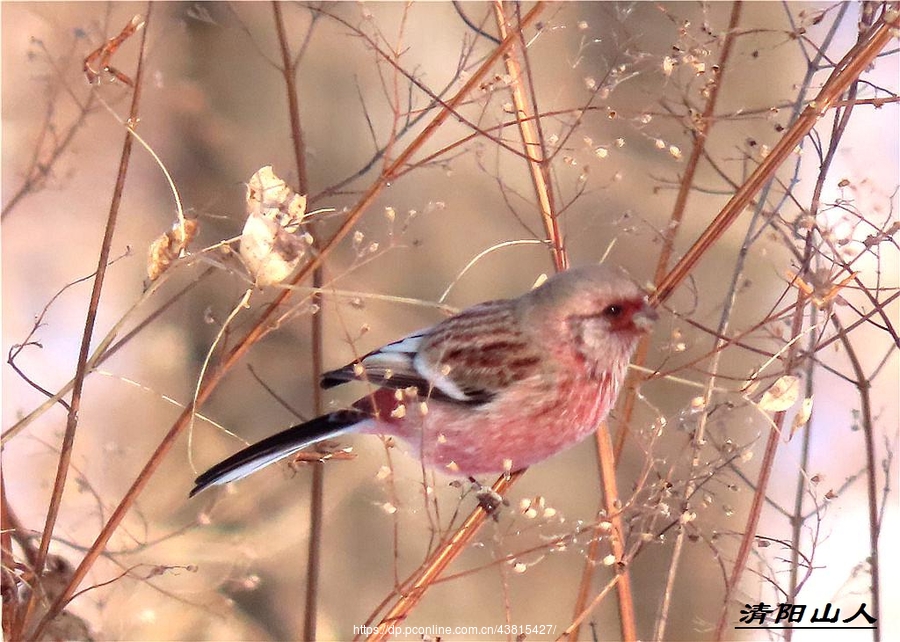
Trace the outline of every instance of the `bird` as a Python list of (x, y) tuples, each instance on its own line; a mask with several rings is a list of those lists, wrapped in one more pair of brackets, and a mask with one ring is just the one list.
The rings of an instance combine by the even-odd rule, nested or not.
[(651, 330), (658, 316), (642, 289), (622, 271), (603, 263), (561, 271), (517, 298), (488, 301), (469, 307), (429, 328), (401, 338), (321, 376), (320, 386), (326, 390), (351, 381), (367, 382), (370, 391), (348, 407), (332, 411), (264, 439), (221, 461), (196, 478), (190, 497), (211, 486), (233, 482), (316, 443), (351, 433), (374, 434), (399, 437), (425, 465), (460, 477), (524, 470), (578, 443), (595, 431), (614, 405), (639, 338)]

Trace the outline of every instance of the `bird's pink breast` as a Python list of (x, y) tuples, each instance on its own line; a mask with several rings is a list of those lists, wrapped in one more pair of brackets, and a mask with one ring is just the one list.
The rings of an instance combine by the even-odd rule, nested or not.
[[(423, 409), (416, 403), (405, 404), (403, 417), (373, 422), (365, 427), (365, 432), (389, 434), (402, 438), (427, 465), (452, 474), (473, 475), (519, 470), (544, 460), (576, 444), (592, 433), (607, 414), (616, 397), (618, 384), (616, 375), (608, 374), (595, 378), (571, 377), (550, 386), (540, 380), (518, 382), (489, 403), (473, 406), (430, 400)], [(395, 397), (377, 394), (382, 417), (388, 416), (385, 406)]]

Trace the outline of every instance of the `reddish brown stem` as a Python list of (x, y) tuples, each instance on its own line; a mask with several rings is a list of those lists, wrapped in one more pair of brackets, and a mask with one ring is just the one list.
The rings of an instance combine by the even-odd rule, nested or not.
[[(17, 621), (19, 614), (18, 588), (14, 573), (17, 565), (13, 552), (12, 535), (17, 530), (14, 518), (6, 497), (5, 479), (1, 468), (0, 471), (0, 572), (2, 576), (0, 580), (0, 588), (2, 592), (3, 605), (2, 612), (2, 631), (5, 639), (13, 639), (13, 633), (17, 626)], [(33, 552), (30, 546), (25, 546), (26, 557), (33, 557)]]
[[(658, 283), (662, 281), (673, 252), (675, 240), (685, 213), (688, 199), (694, 184), (694, 177), (704, 154), (706, 141), (714, 122), (714, 116), (718, 97), (735, 39), (736, 29), (740, 19), (742, 2), (734, 2), (718, 66), (719, 72), (711, 88), (702, 116), (696, 129), (694, 142), (679, 189), (669, 224), (666, 229), (654, 276), (654, 282)], [(598, 556), (601, 534), (599, 530), (592, 539), (584, 569), (575, 608), (575, 614), (581, 613), (586, 607)], [(620, 460), (637, 397), (635, 385), (626, 388), (620, 429), (617, 434), (612, 454), (615, 462)], [(635, 365), (644, 365), (649, 351), (651, 338), (647, 335), (641, 339), (632, 361)], [(596, 436), (599, 457), (602, 471), (603, 453), (612, 441), (607, 428), (598, 432)], [(609, 514), (617, 514), (611, 508), (604, 490), (606, 509)], [(578, 638), (578, 630), (576, 626), (573, 637)], [(622, 591), (620, 582), (620, 601)]]
[(881, 19), (866, 38), (850, 50), (838, 64), (815, 99), (806, 107), (797, 120), (774, 147), (682, 258), (658, 285), (653, 297), (654, 302), (664, 302), (670, 298), (676, 288), (690, 273), (712, 244), (716, 242), (750, 203), (754, 195), (792, 153), (805, 136), (809, 133), (818, 121), (834, 104), (891, 40), (893, 30), (897, 28), (896, 22), (892, 24)]
[[(324, 498), (324, 467), (322, 462), (313, 462), (310, 495), (310, 528), (306, 572), (306, 587), (303, 636), (304, 640), (316, 640), (318, 591), (321, 566), (321, 551)], [(306, 196), (309, 192), (308, 175), (306, 165), (305, 141), (301, 124), (296, 75), (299, 60), (292, 57), (279, 1), (275, 0), (273, 4), (276, 31), (282, 58), (282, 73), (286, 89), (294, 155), (298, 177), (298, 192)], [(323, 355), (322, 298), (315, 294), (312, 298), (321, 309), (310, 317), (312, 353), (310, 364), (313, 381), (317, 381), (322, 372)], [(314, 415), (320, 415), (323, 409), (321, 387), (314, 385), (312, 389)], [(313, 271), (313, 287), (318, 290), (323, 284), (322, 266)], [(317, 239), (314, 243), (315, 250), (320, 250)]]
[[(870, 568), (872, 602), (871, 607), (872, 611), (871, 616), (877, 620), (881, 618), (880, 597), (880, 565), (879, 542), (880, 526), (878, 500), (877, 471), (875, 454), (874, 421), (871, 400), (871, 382), (866, 375), (855, 349), (849, 339), (846, 331), (836, 316), (832, 316), (832, 322), (849, 359), (856, 379), (855, 384), (859, 392), (861, 411), (860, 421), (864, 438), (866, 455), (866, 482), (870, 553), (867, 560)], [(880, 638), (879, 630), (873, 627), (873, 639), (877, 642)]]
[[(732, 567), (732, 571), (726, 584), (721, 611), (714, 638), (718, 640), (723, 640), (731, 598), (739, 583), (753, 544), (766, 495), (786, 415), (786, 411), (779, 411), (774, 414), (763, 457), (760, 466), (760, 471), (740, 546)], [(803, 301), (804, 296), (801, 292), (793, 318), (790, 337), (797, 337), (802, 330), (804, 311)], [(784, 373), (789, 373), (793, 370), (798, 349), (796, 343), (792, 343), (785, 361)]]
[[(549, 162), (544, 153), (545, 145), (539, 134), (539, 119), (530, 116), (531, 112), (538, 112), (537, 105), (529, 105), (524, 88), (525, 76), (516, 55), (517, 51), (521, 50), (523, 56), (527, 55), (526, 47), (522, 46), (511, 50), (503, 57), (511, 80), (510, 88), (516, 115), (516, 119), (523, 145), (523, 153), (527, 163), (534, 191), (537, 198), (543, 225), (548, 238), (551, 242), (554, 265), (559, 272), (565, 270), (568, 265), (564, 244), (559, 226), (550, 177)], [(502, 0), (495, 0), (493, 5), (499, 34), (504, 39), (510, 35)], [(521, 29), (514, 37), (521, 40)]]
[[(746, 188), (755, 184), (761, 185), (766, 178), (760, 171), (777, 155), (778, 161), (771, 170), (781, 164), (822, 116), (858, 78), (891, 39), (893, 30), (897, 28), (895, 12), (895, 24), (888, 23), (882, 17), (873, 29), (852, 48), (837, 65), (815, 100), (804, 111), (798, 120), (763, 162), (672, 272), (669, 276), (674, 281), (682, 271), (686, 275), (699, 259), (704, 248), (709, 246), (718, 236), (712, 232), (713, 228), (730, 223), (746, 205), (754, 192), (748, 193)], [(785, 416), (785, 412), (777, 412), (773, 417), (773, 424), (768, 437), (755, 490), (743, 536), (732, 566), (714, 639), (723, 640), (731, 597), (737, 589), (751, 551), (762, 510)], [(793, 318), (791, 336), (797, 336), (802, 328), (802, 293)], [(785, 373), (792, 372), (796, 357), (796, 344), (792, 344), (785, 363)], [(658, 297), (663, 301), (673, 290), (667, 282), (659, 286)], [(897, 5), (889, 5), (888, 8), (896, 12)]]
[[(675, 240), (682, 223), (691, 191), (694, 186), (694, 177), (705, 152), (708, 135), (715, 122), (714, 116), (719, 94), (728, 65), (728, 61), (735, 41), (736, 29), (740, 19), (742, 2), (734, 2), (730, 20), (718, 65), (718, 75), (710, 90), (708, 99), (696, 131), (691, 153), (688, 159), (684, 175), (681, 180), (670, 220), (665, 229), (663, 243), (658, 259), (653, 282), (658, 284), (662, 282), (673, 253)], [(615, 441), (615, 456), (619, 459), (628, 431), (628, 421), (632, 415), (636, 398), (635, 388), (628, 388), (623, 405), (623, 422)], [(632, 362), (637, 365), (644, 365), (649, 351), (651, 336), (643, 337), (637, 348)]]
[[(412, 581), (407, 583), (408, 587), (390, 610), (380, 621), (375, 632), (366, 639), (370, 642), (378, 642), (389, 638), (389, 628), (402, 622), (421, 599), (427, 590), (466, 546), (482, 525), (487, 514), (480, 505), (465, 521), (434, 553), (423, 565)], [(525, 471), (520, 471), (509, 476), (500, 477), (492, 487), (493, 492), (503, 496)]]
[[(388, 635), (388, 628), (406, 618), (411, 610), (416, 606), (430, 586), (462, 551), (484, 522), (488, 513), (479, 505), (465, 521), (432, 555), (422, 566), (407, 584), (411, 588), (402, 595), (388, 613), (381, 620), (375, 633), (367, 639), (371, 640), (384, 640)], [(488, 62), (495, 61), (499, 56), (504, 55), (518, 38), (524, 28), (535, 20), (543, 9), (544, 3), (539, 1), (521, 20), (515, 30), (507, 35), (491, 55)], [(494, 483), (493, 490), (502, 496), (525, 471), (521, 471), (508, 477), (501, 477)], [(466, 85), (472, 85), (471, 79)]]
[[(92, 338), (108, 263), (130, 159), (133, 142), (132, 134), (127, 131), (121, 154), (119, 167), (98, 259), (98, 265), (93, 284), (81, 342), (67, 418), (56, 475), (51, 495), (46, 518), (34, 567), (35, 580), (39, 586), (65, 488), (78, 424), (78, 419)], [(141, 83), (144, 67), (143, 62), (148, 30), (142, 36), (136, 78), (137, 85), (134, 90), (129, 115), (130, 123), (137, 123), (141, 92)], [(41, 591), (34, 588), (25, 613), (31, 612)], [(149, 23), (151, 5), (147, 5), (145, 25)]]

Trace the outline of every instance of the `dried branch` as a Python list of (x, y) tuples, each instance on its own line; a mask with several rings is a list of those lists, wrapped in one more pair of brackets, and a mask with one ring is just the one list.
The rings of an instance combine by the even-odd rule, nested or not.
[[(36, 577), (40, 577), (43, 571), (66, 483), (78, 422), (78, 413), (80, 409), (84, 382), (87, 372), (87, 365), (92, 337), (110, 254), (113, 235), (115, 230), (133, 143), (132, 134), (126, 134), (104, 234), (99, 254), (98, 263), (85, 322), (67, 418), (65, 433), (63, 438), (57, 470), (34, 570)], [(143, 64), (147, 35), (146, 29), (141, 38), (139, 59), (130, 111), (130, 123), (137, 123), (141, 93), (141, 82), (144, 71)], [(34, 590), (25, 613), (32, 611), (40, 591)], [(147, 5), (145, 24), (149, 24), (151, 6)]]
[[(319, 14), (314, 14), (303, 44), (296, 57), (292, 57), (287, 37), (279, 0), (274, 0), (272, 4), (278, 41), (282, 57), (282, 70), (288, 101), (288, 107), (294, 154), (298, 177), (299, 194), (309, 194), (308, 174), (306, 166), (306, 150), (300, 118), (298, 92), (296, 81), (297, 66), (311, 39)], [(312, 474), (310, 512), (310, 532), (307, 561), (307, 579), (305, 596), (304, 639), (310, 640), (316, 639), (317, 608), (321, 555), (322, 530), (324, 502), (324, 467), (321, 461), (312, 462)], [(319, 312), (310, 317), (312, 352), (310, 367), (313, 381), (317, 381), (323, 371), (323, 353), (322, 300), (320, 295), (313, 295), (313, 303), (319, 306)], [(320, 386), (313, 386), (313, 411), (316, 416), (323, 412), (322, 392)], [(321, 266), (314, 269), (312, 283), (314, 288), (321, 288), (323, 281), (323, 270)], [(318, 243), (314, 240), (314, 250), (318, 250)]]

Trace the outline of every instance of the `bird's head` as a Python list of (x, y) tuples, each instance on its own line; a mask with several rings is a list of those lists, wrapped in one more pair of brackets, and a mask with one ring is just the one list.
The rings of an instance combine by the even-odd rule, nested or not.
[(592, 265), (566, 271), (554, 276), (522, 298), (519, 309), (524, 323), (546, 345), (564, 347), (591, 363), (602, 366), (629, 360), (641, 334), (649, 331), (658, 317), (656, 311), (648, 304), (645, 293), (621, 271), (605, 265)]

